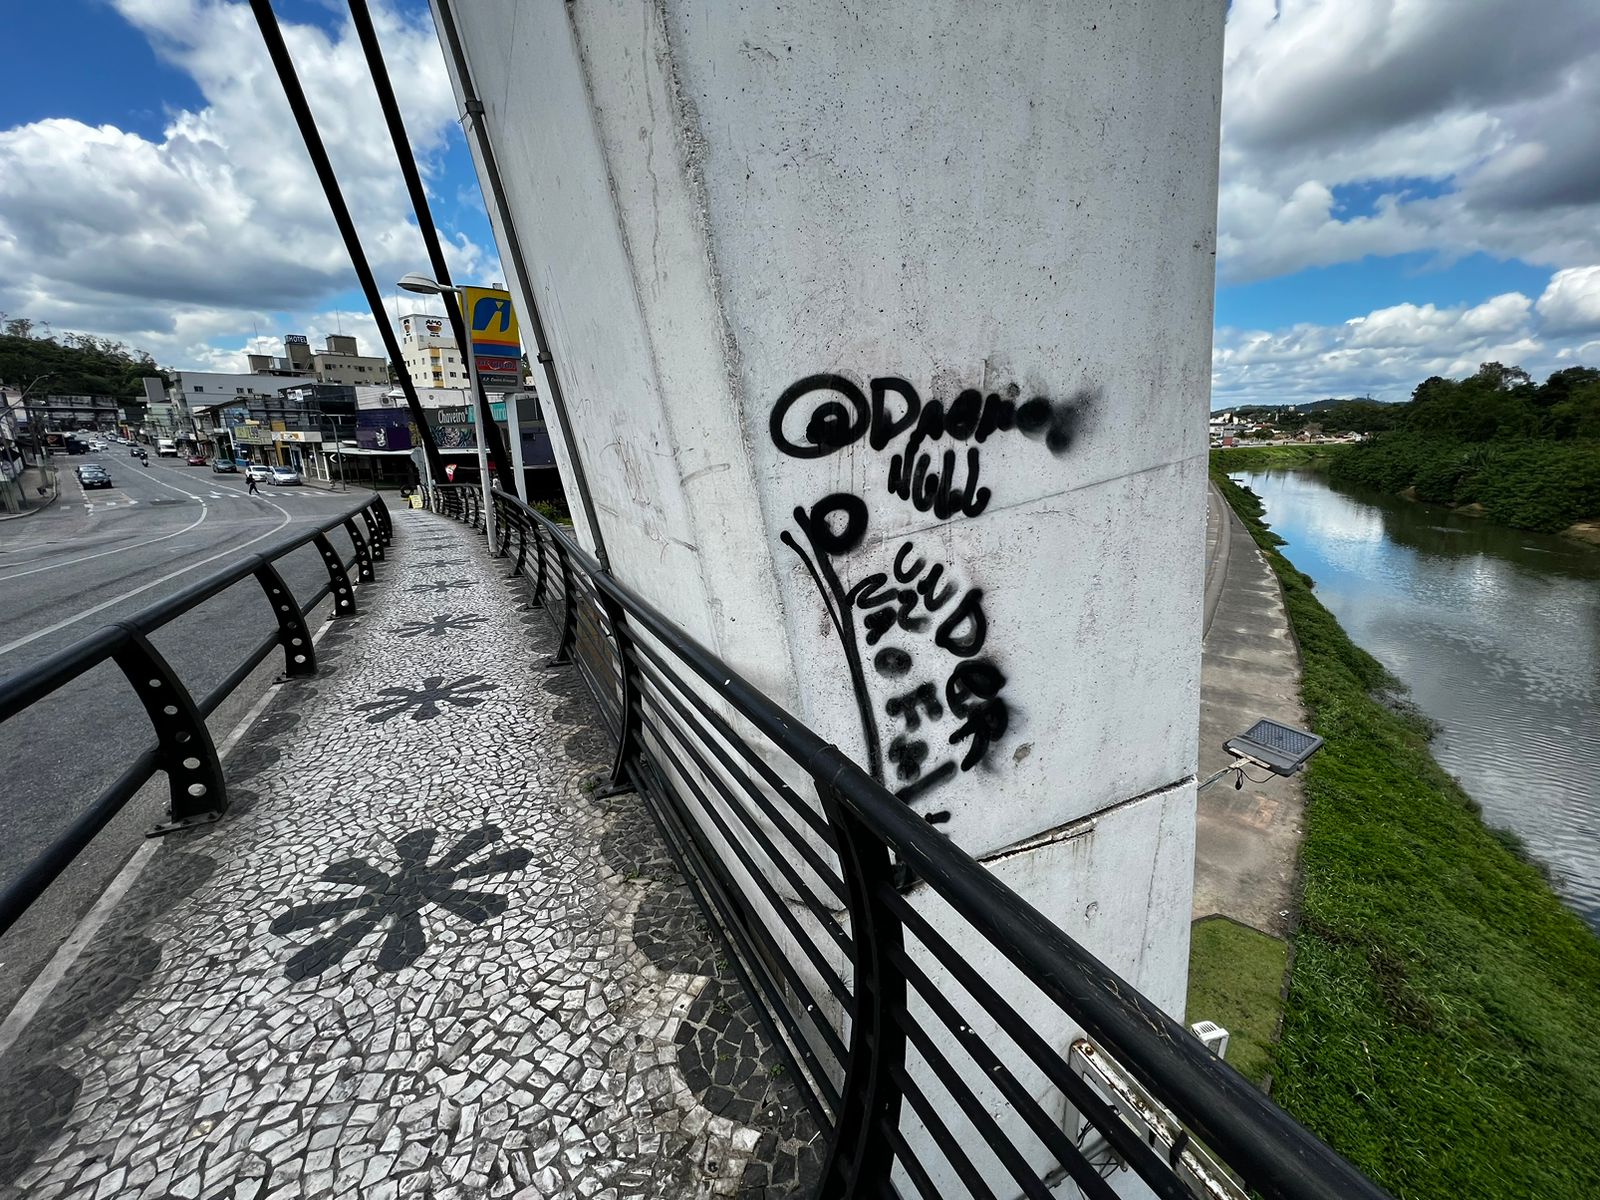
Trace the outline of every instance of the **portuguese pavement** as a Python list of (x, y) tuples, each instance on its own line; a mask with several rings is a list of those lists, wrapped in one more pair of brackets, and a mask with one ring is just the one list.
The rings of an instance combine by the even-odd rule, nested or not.
[(781, 1062), (764, 1042), (637, 797), (594, 798), (609, 749), (575, 671), (545, 667), (554, 647), (544, 620), (472, 530), (429, 512), (402, 510), (380, 581), (361, 590), (359, 615), (333, 624), (320, 642), (318, 676), (286, 683), (227, 761), (232, 808), (217, 826), (164, 839), (77, 961), (0, 1061), (0, 1198), (361, 1198), (809, 1196), (822, 1154)]

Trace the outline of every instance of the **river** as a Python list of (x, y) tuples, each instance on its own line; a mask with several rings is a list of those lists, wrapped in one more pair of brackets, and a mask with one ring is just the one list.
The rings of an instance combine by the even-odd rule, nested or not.
[(1600, 933), (1600, 552), (1552, 535), (1528, 533), (1396, 497), (1335, 489), (1316, 471), (1235, 472), (1264, 502), (1266, 516), (1295, 566), (1315, 580), (1317, 595), (1353, 638), (1407, 685), (1417, 707), (1441, 726), (1432, 748), (1435, 757), (1479, 803), (1487, 823), (1513, 829), (1551, 872), (1555, 888), (1591, 927)]

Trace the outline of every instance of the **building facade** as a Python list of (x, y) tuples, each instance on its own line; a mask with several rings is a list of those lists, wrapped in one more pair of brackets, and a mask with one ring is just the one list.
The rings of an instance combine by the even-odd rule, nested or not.
[(415, 312), (401, 317), (401, 344), (403, 364), (413, 383), (419, 389), (465, 388), (470, 386), (470, 373), (456, 342), (448, 331), (448, 322), (444, 317)]

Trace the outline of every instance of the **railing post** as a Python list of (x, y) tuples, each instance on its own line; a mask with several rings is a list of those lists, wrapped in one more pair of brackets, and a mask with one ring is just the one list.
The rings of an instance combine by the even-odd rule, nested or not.
[(383, 498), (375, 493), (372, 503), (372, 508), (382, 535), (382, 540), (385, 546), (391, 544), (393, 539), (393, 525), (391, 515)]
[(360, 513), (367, 531), (369, 546), (372, 558), (376, 561), (384, 560), (385, 556), (384, 542), (380, 529), (369, 508), (363, 507)]
[(509, 578), (517, 578), (522, 577), (526, 562), (527, 548), (527, 519), (526, 514), (519, 510), (514, 510), (516, 518), (515, 525), (518, 543), (518, 551), (514, 565)]
[(263, 561), (255, 574), (273, 608), (279, 631), (278, 641), (285, 654), (285, 676), (300, 677), (315, 675), (317, 669), (312, 638), (299, 606), (282, 577), (271, 562)]
[(535, 608), (543, 608), (545, 604), (545, 597), (547, 582), (547, 559), (542, 529), (538, 521), (534, 520), (531, 524), (537, 558), (537, 575), (531, 605)]
[(615, 646), (621, 682), (620, 711), (620, 729), (609, 782), (596, 790), (595, 795), (604, 798), (635, 790), (627, 775), (628, 764), (639, 751), (640, 710), (636, 666), (629, 655), (624, 610), (614, 598), (597, 588), (599, 601), (607, 619)]
[(334, 619), (358, 615), (351, 583), (345, 565), (325, 533), (318, 533), (313, 541), (321, 556), (328, 572), (334, 605)]
[(190, 694), (162, 656), (134, 626), (124, 624), (127, 639), (113, 656), (142, 702), (156, 732), (160, 768), (168, 775), (170, 823), (155, 827), (152, 836), (217, 821), (229, 806), (221, 764), (205, 722)]
[(510, 537), (510, 526), (507, 516), (508, 506), (501, 496), (497, 494), (492, 499), (492, 505), (494, 512), (494, 524), (498, 548), (495, 557), (504, 557), (509, 553)]
[(357, 563), (359, 579), (363, 583), (375, 581), (375, 572), (372, 558), (365, 541), (353, 519), (347, 518), (343, 525), (354, 546)]
[(884, 1128), (897, 1128), (903, 1095), (895, 1076), (904, 1071), (905, 1033), (896, 1018), (905, 1016), (906, 981), (893, 963), (892, 953), (903, 948), (903, 925), (878, 898), (881, 889), (891, 888), (893, 871), (887, 847), (846, 807), (831, 780), (817, 779), (823, 809), (835, 833), (842, 878), (846, 883), (853, 961), (853, 977), (849, 1056), (833, 1140), (817, 1195), (846, 1199), (859, 1196), (877, 1197), (887, 1191), (895, 1155)]
[(576, 612), (571, 569), (567, 555), (558, 542), (553, 542), (553, 549), (559, 563), (563, 585), (563, 616), (561, 637), (557, 652), (547, 665), (552, 667), (568, 665), (572, 661), (571, 652), (575, 641), (576, 625)]

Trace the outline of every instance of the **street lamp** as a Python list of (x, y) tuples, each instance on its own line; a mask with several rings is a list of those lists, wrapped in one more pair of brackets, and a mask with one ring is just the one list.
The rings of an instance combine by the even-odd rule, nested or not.
[(33, 433), (36, 460), (42, 460), (43, 456), (42, 432), (39, 422), (35, 421), (34, 416), (27, 404), (27, 396), (40, 382), (54, 377), (53, 373), (46, 373), (37, 377), (23, 389), (18, 402), (22, 405), (24, 412), (28, 415), (30, 429)]
[[(484, 426), (486, 420), (492, 417), (486, 398), (473, 423), (483, 501), (486, 536), (492, 551), (496, 544), (493, 502), (490, 484)], [(464, 314), (464, 288), (454, 285), (442, 284), (423, 274), (412, 271), (396, 282), (401, 289), (418, 294), (442, 296), (447, 304), (457, 303), (458, 310)], [(468, 366), (471, 395), (469, 410), (478, 406), (481, 390), (475, 359), (470, 345), (458, 347)], [(520, 431), (512, 427), (512, 436), (520, 436)], [(465, 330), (464, 320), (459, 327)]]

